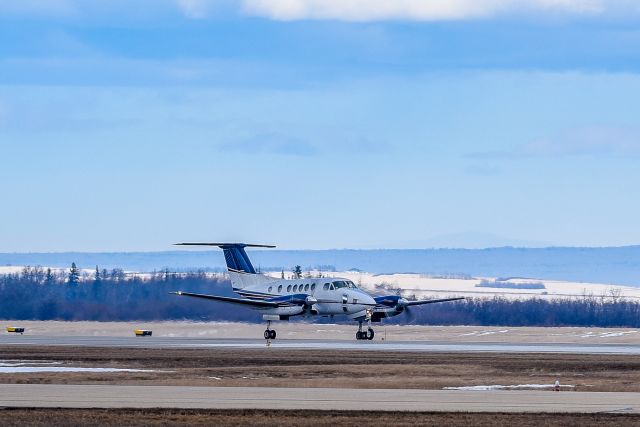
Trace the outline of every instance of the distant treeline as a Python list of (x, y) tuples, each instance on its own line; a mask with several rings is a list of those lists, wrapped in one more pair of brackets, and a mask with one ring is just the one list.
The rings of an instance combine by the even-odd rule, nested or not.
[[(183, 290), (192, 292), (234, 296), (229, 282), (201, 271), (190, 273), (157, 272), (144, 276), (125, 274), (121, 269), (103, 270), (97, 269), (93, 275), (82, 275), (76, 268), (62, 274), (36, 267), (23, 269), (22, 273), (0, 276), (0, 318), (22, 320), (89, 320), (104, 321), (159, 320), (234, 321), (261, 322), (261, 315), (255, 311), (221, 303), (171, 295), (171, 291)], [(576, 298), (510, 300), (503, 298), (476, 298), (453, 302), (412, 308), (409, 316), (402, 314), (384, 321), (390, 323), (406, 323), (432, 325), (543, 326), (640, 327), (640, 302), (612, 295), (607, 297), (584, 296)], [(341, 321), (343, 316), (335, 319), (319, 319), (326, 322)]]
[(36, 267), (24, 269), (22, 273), (0, 276), (0, 318), (28, 320), (84, 320), (107, 321), (150, 320), (178, 320), (182, 319), (201, 320), (257, 321), (262, 319), (256, 312), (214, 302), (172, 295), (168, 292), (181, 290), (199, 293), (234, 296), (229, 282), (218, 279), (202, 271), (190, 273), (173, 273), (166, 271), (153, 273), (148, 277), (125, 274), (121, 269), (101, 270), (89, 276), (73, 270), (67, 273), (58, 273)]

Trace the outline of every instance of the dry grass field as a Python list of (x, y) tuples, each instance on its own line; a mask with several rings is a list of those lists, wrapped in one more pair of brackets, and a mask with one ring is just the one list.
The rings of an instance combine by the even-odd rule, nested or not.
[(61, 426), (168, 426), (248, 426), (283, 426), (287, 427), (308, 426), (350, 426), (359, 427), (368, 425), (419, 426), (488, 426), (493, 427), (518, 425), (522, 427), (569, 426), (606, 426), (610, 427), (640, 425), (640, 415), (596, 414), (543, 414), (471, 413), (437, 413), (330, 411), (236, 410), (187, 410), (147, 409), (142, 410), (126, 409), (32, 409), (0, 409), (0, 425), (11, 427), (34, 426), (38, 427)]
[(575, 391), (626, 391), (640, 392), (640, 360), (637, 356), (614, 355), (527, 354), (377, 352), (263, 349), (248, 350), (226, 349), (169, 349), (8, 346), (0, 346), (0, 360), (59, 361), (61, 366), (148, 369), (158, 372), (90, 373), (0, 373), (0, 383), (108, 384), (293, 387), (406, 388), (433, 389), (464, 386), (483, 385), (552, 384), (558, 377), (563, 385), (575, 385)]

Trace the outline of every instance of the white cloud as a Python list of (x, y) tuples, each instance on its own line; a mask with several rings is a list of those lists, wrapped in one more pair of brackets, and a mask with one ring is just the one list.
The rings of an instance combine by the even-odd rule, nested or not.
[(600, 14), (621, 7), (638, 9), (630, 0), (568, 0), (243, 0), (244, 13), (265, 17), (276, 20), (316, 20), (327, 19), (349, 21), (410, 20), (422, 21), (458, 20), (486, 18), (504, 14), (534, 13), (584, 15)]
[(516, 154), (525, 157), (547, 157), (593, 155), (635, 156), (640, 154), (640, 129), (632, 128), (605, 126), (596, 126), (567, 130), (550, 138), (534, 140), (519, 147)]
[(133, 2), (125, 0), (93, 1), (81, 0), (0, 0), (0, 15), (43, 15), (49, 17), (59, 16), (82, 18), (110, 15), (126, 10), (135, 17), (140, 13), (145, 17), (156, 15), (165, 16), (166, 11), (177, 12), (190, 19), (206, 19), (216, 15), (234, 15), (241, 14), (282, 21), (303, 20), (379, 21), (386, 20), (406, 20), (425, 21), (478, 19), (514, 15), (533, 15), (600, 16), (604, 14), (627, 19), (631, 16), (640, 16), (640, 2), (636, 0), (137, 0)]
[(255, 135), (245, 139), (239, 140), (224, 144), (220, 148), (224, 151), (232, 151), (255, 155), (267, 154), (299, 156), (312, 156), (318, 154), (318, 148), (312, 144), (294, 137), (273, 132), (269, 132)]
[(186, 17), (193, 19), (203, 19), (208, 17), (211, 5), (209, 1), (205, 0), (177, 0), (177, 4)]
[(479, 152), (468, 154), (466, 158), (479, 160), (502, 159), (547, 158), (554, 158), (580, 156), (598, 156), (602, 157), (611, 156), (640, 156), (640, 128), (608, 126), (593, 126), (591, 127), (569, 129), (548, 137), (533, 140), (515, 147), (511, 150), (504, 151)]

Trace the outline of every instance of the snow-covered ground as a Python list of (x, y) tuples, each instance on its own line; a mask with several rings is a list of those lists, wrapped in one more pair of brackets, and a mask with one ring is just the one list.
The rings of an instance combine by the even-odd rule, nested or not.
[[(520, 384), (516, 385), (480, 385), (472, 386), (450, 387), (444, 387), (443, 390), (453, 390), (476, 391), (504, 390), (516, 390), (539, 389), (552, 389), (556, 386), (553, 384)], [(575, 388), (575, 385), (560, 385), (561, 388)]]
[(5, 360), (0, 362), (0, 374), (27, 373), (40, 373), (63, 372), (94, 372), (103, 373), (126, 372), (156, 372), (152, 370), (130, 369), (95, 367), (58, 366), (63, 362), (53, 361), (40, 361), (18, 360)]
[[(359, 286), (373, 293), (380, 294), (393, 292), (397, 289), (401, 290), (404, 296), (414, 295), (419, 298), (456, 296), (479, 297), (489, 297), (500, 296), (508, 298), (533, 298), (580, 297), (584, 296), (607, 297), (619, 297), (633, 299), (640, 299), (640, 282), (638, 287), (624, 286), (597, 283), (575, 282), (529, 278), (518, 278), (500, 279), (489, 277), (444, 277), (407, 273), (383, 274), (376, 274), (354, 271), (324, 273), (325, 276), (345, 278), (351, 280)], [(0, 266), (0, 275), (21, 273), (24, 266)], [(125, 272), (127, 276), (136, 276), (144, 280), (151, 277), (150, 273)], [(94, 270), (84, 268), (81, 272), (86, 278), (93, 278)], [(517, 286), (528, 285), (538, 285), (541, 289), (524, 289)], [(282, 273), (278, 271), (265, 273), (275, 278), (280, 278)], [(223, 273), (206, 273), (210, 277), (225, 277)], [(311, 272), (311, 280), (323, 281), (317, 278), (318, 272)], [(51, 269), (57, 272), (68, 272), (68, 269)], [(497, 282), (500, 287), (490, 287)]]
[[(0, 266), (0, 276), (11, 274), (21, 274), (26, 266)], [(125, 277), (130, 278), (134, 276), (143, 280), (152, 279), (153, 273), (147, 272), (123, 271)], [(80, 268), (78, 269), (80, 276), (80, 281), (87, 280), (92, 280), (95, 276), (95, 269)], [(69, 273), (70, 268), (59, 268), (42, 266), (38, 266), (45, 273), (49, 267), (51, 269), (52, 273), (66, 275)], [(226, 278), (226, 273), (211, 272), (205, 272), (204, 274), (210, 278)], [(174, 272), (169, 272), (172, 274), (183, 275), (188, 274), (183, 272), (176, 273)], [(33, 268), (35, 266), (29, 266)], [(102, 275), (102, 270), (100, 272)]]
[[(374, 274), (362, 272), (347, 271), (341, 272), (322, 273), (328, 276), (345, 278), (352, 281), (364, 289), (377, 293), (382, 293), (401, 288), (403, 295), (415, 295), (419, 298), (424, 297), (443, 297), (452, 296), (485, 297), (502, 296), (508, 298), (528, 298), (535, 297), (544, 298), (592, 296), (621, 297), (635, 299), (640, 299), (640, 287), (621, 286), (605, 284), (538, 279), (532, 278), (514, 278), (499, 281), (499, 285), (514, 286), (514, 288), (496, 287), (487, 287), (498, 279), (489, 277), (455, 277), (449, 278), (432, 276), (421, 274), (398, 273), (394, 274)], [(515, 287), (523, 284), (532, 284), (545, 286), (541, 289), (520, 289)], [(268, 273), (274, 277), (280, 277), (281, 272)], [(479, 287), (480, 283), (485, 286)]]

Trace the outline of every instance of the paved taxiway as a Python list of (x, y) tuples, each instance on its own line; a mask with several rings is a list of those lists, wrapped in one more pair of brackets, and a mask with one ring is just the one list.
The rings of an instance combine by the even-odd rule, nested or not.
[[(365, 341), (284, 339), (273, 341), (270, 346), (275, 349), (317, 349), (340, 350), (383, 351), (453, 352), (495, 352), (526, 353), (530, 352), (543, 353), (611, 354), (640, 355), (640, 344), (591, 344), (561, 343), (516, 343), (494, 342), (474, 342), (460, 343), (445, 341)], [(46, 346), (53, 345), (91, 347), (173, 348), (231, 348), (246, 349), (265, 348), (266, 344), (264, 339), (228, 339), (177, 337), (156, 337), (72, 336), (54, 336), (2, 335), (0, 339), (0, 345), (23, 345)]]
[(284, 409), (361, 410), (365, 409), (417, 411), (520, 412), (599, 412), (640, 413), (640, 393), (559, 392), (545, 391), (455, 391), (433, 390), (295, 388), (150, 386), (12, 384), (1, 384), (0, 389), (0, 406), (7, 407), (119, 408), (191, 408), (214, 409)]

